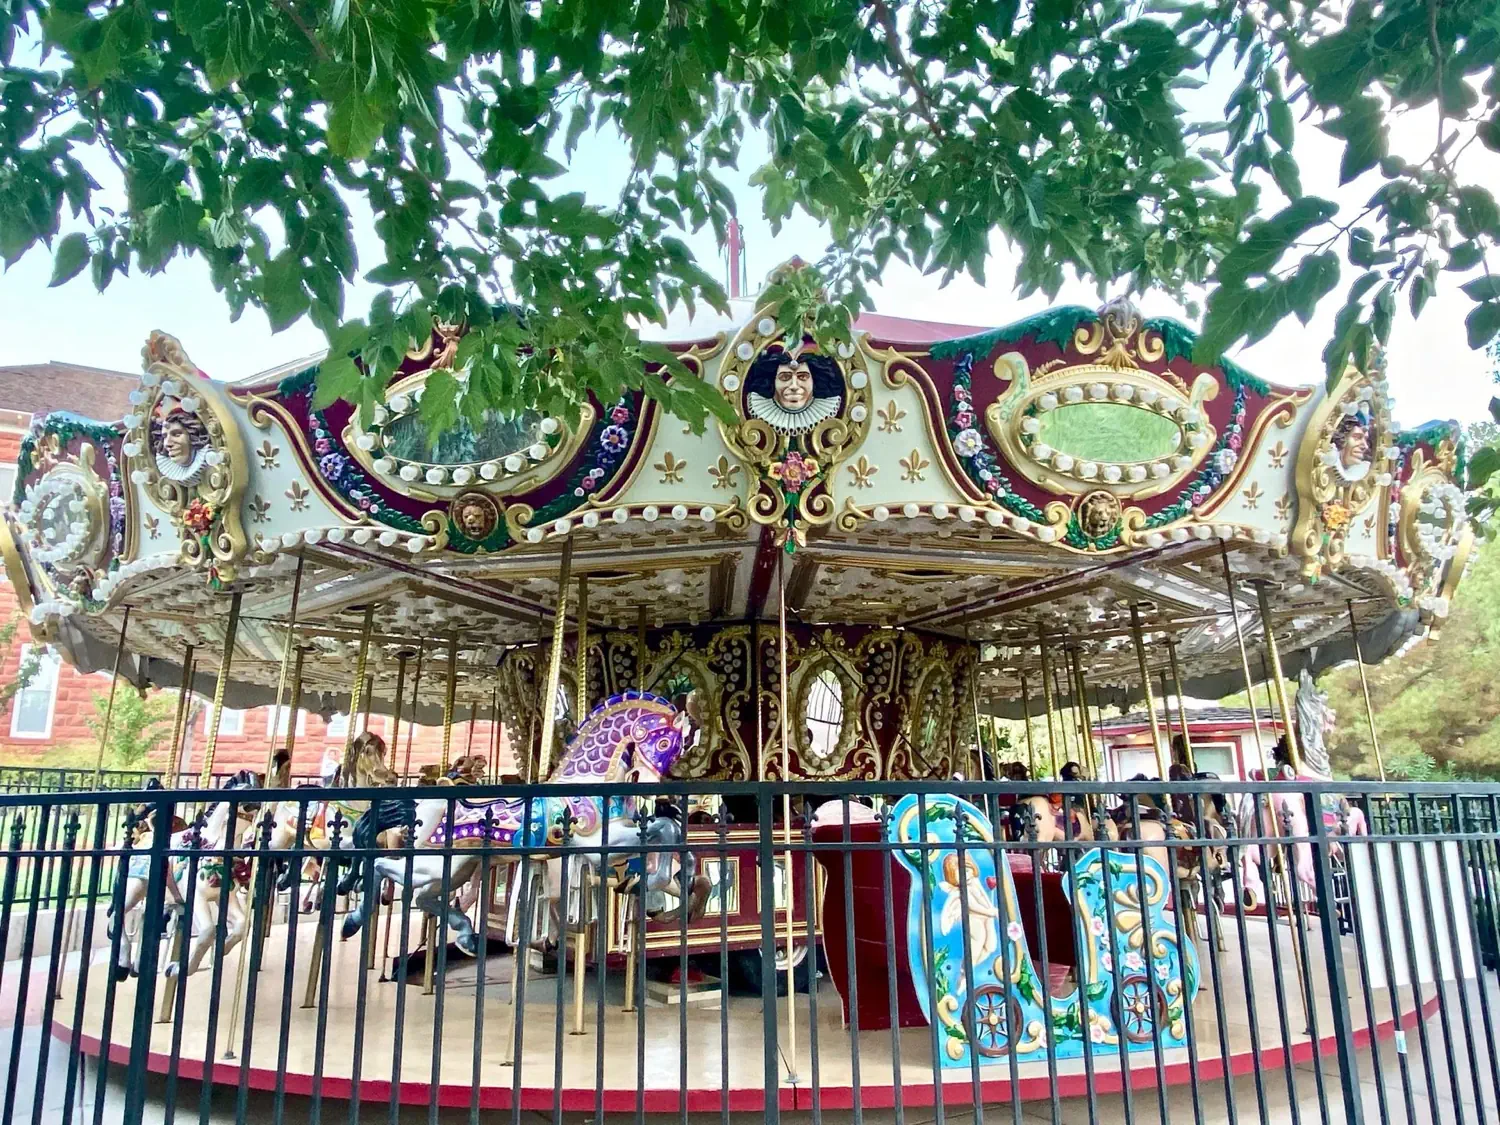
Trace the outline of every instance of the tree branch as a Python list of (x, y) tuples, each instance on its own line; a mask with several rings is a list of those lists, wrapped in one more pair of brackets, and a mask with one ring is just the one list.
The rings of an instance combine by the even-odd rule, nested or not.
[(912, 90), (919, 114), (937, 136), (946, 140), (946, 132), (936, 118), (926, 87), (903, 51), (894, 15), (885, 0), (872, 0), (871, 6), (885, 33), (887, 55), (893, 65), (897, 68)]

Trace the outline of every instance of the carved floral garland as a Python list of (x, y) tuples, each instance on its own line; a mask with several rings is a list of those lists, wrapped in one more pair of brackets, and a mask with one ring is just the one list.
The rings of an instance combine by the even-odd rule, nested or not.
[[(1044, 511), (1012, 491), (1009, 479), (1000, 471), (999, 460), (983, 430), (977, 426), (972, 396), (973, 352), (966, 352), (956, 360), (952, 403), (948, 419), (948, 432), (953, 447), (967, 473), (994, 502), (1014, 514), (1041, 524), (1047, 522)], [(1230, 420), (1196, 476), (1179, 491), (1172, 502), (1148, 517), (1141, 530), (1154, 530), (1187, 517), (1195, 508), (1203, 506), (1236, 465), (1244, 439), (1248, 378), (1229, 379), (1235, 394)], [(1082, 529), (1076, 511), (1069, 518), (1062, 542), (1081, 550), (1106, 550), (1119, 545), (1120, 524), (1101, 536), (1090, 536)]]

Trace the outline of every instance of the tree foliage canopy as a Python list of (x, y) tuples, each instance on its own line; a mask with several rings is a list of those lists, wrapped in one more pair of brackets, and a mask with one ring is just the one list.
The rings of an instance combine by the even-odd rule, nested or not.
[[(832, 302), (815, 325), (819, 335), (843, 335), (869, 284), (893, 257), (946, 277), (965, 272), (982, 281), (993, 237), (1018, 251), (1021, 289), (1055, 291), (1069, 269), (1106, 287), (1208, 297), (1200, 360), (1312, 310), (1340, 285), (1346, 296), (1324, 358), (1331, 373), (1387, 334), (1400, 295), (1418, 313), (1449, 270), (1469, 275), (1469, 340), (1478, 348), (1500, 331), (1500, 277), (1482, 267), (1500, 232), (1500, 210), (1490, 189), (1463, 180), (1461, 158), (1475, 143), (1500, 151), (1500, 7), (1491, 0), (1357, 0), (1341, 5), (1225, 0), (800, 0), (9, 0), (0, 7), (0, 253), (8, 264), (44, 242), (53, 252), (56, 284), (86, 272), (101, 289), (123, 271), (161, 271), (182, 255), (201, 255), (234, 314), (256, 305), (278, 329), (309, 316), (331, 340), (319, 394), (371, 404), (411, 340), (425, 338), (433, 317), (472, 326), (459, 355), (466, 382), (422, 403), (433, 426), (501, 404), (571, 411), (589, 391), (604, 400), (640, 386), (692, 421), (714, 402), (685, 372), (668, 385), (642, 369), (674, 362), (637, 333), (677, 304), (722, 306), (725, 295), (682, 238), (709, 225), (722, 242), (736, 202), (723, 180), (751, 129), (766, 137), (770, 158), (752, 177), (773, 223), (801, 209), (827, 224), (834, 240), (818, 272)], [(1373, 172), (1369, 205), (1355, 216), (1303, 191), (1293, 140), (1299, 118), (1342, 143), (1342, 180)], [(630, 174), (605, 203), (555, 186), (588, 131), (603, 130), (629, 147)], [(1393, 117), (1440, 103), (1431, 155), (1414, 163), (1388, 151)], [(819, 286), (805, 281), (778, 292), (786, 320), (813, 309)], [(384, 259), (359, 262), (350, 226), (372, 221)], [(368, 309), (348, 309), (345, 292), (358, 276), (380, 288)], [(1227, 105), (1198, 87), (1227, 85)]]

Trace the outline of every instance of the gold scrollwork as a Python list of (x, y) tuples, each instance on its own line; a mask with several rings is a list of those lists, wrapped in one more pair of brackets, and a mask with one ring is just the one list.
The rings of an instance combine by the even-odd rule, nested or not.
[(1314, 582), (1325, 568), (1336, 569), (1344, 560), (1346, 538), (1357, 517), (1390, 485), (1391, 438), (1392, 430), (1384, 383), (1351, 364), (1313, 412), (1298, 451), (1295, 478), (1298, 517), (1289, 541), (1292, 553), (1301, 559), (1303, 577)]
[(230, 582), (250, 546), (240, 521), (241, 498), (248, 481), (248, 455), (225, 390), (202, 375), (173, 336), (153, 331), (143, 350), (143, 375), (139, 398), (127, 419), (127, 439), (123, 446), (135, 479), (148, 499), (171, 517), (182, 538), (181, 558), (189, 567), (206, 567), (217, 581)]

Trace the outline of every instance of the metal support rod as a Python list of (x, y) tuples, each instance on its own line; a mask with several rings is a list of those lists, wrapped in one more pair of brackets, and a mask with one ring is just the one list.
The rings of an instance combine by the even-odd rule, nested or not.
[(1031, 715), (1029, 707), (1029, 694), (1025, 670), (1019, 671), (1021, 698), (1025, 727), (1026, 744), (1028, 760), (1028, 770), (1030, 777), (1034, 780), (1036, 776), (1036, 759), (1031, 722)]
[[(181, 667), (181, 680), (171, 743), (171, 761), (175, 773), (180, 765), (181, 745), (184, 732), (188, 703), (191, 697), (191, 687), (195, 649), (195, 645), (187, 644), (184, 650), (184, 655)], [(171, 787), (176, 787), (178, 780), (174, 775)]]
[(425, 642), (421, 642), (417, 654), (417, 664), (414, 676), (411, 703), (412, 714), (408, 724), (407, 741), (401, 774), (403, 781), (410, 773), (412, 749), (415, 730), (418, 725), (416, 719), (425, 652)]
[(573, 544), (570, 536), (564, 542), (561, 554), (556, 603), (546, 685), (541, 703), (542, 711), (542, 731), (539, 752), (539, 768), (535, 780), (545, 781), (550, 773), (552, 761), (552, 746), (556, 730), (556, 701), (559, 688), (566, 627)]
[(440, 767), (440, 774), (447, 774), (450, 764), (452, 729), (455, 716), (456, 682), (457, 678), (458, 643), (457, 631), (452, 631), (449, 636), (443, 726), (442, 749)]
[(578, 582), (577, 629), (575, 644), (576, 725), (581, 726), (589, 712), (588, 675), (588, 630), (589, 596), (587, 576), (580, 576)]
[(243, 594), (237, 589), (232, 596), (229, 617), (226, 628), (225, 638), (214, 695), (212, 719), (200, 779), (200, 787), (207, 788), (211, 782), (213, 765), (221, 721), (223, 699), (229, 676), (239, 623)]
[(1160, 778), (1166, 780), (1169, 774), (1169, 758), (1163, 743), (1145, 650), (1144, 637), (1138, 605), (1133, 602), (1130, 607), (1132, 637), (1137, 657), (1145, 697), (1145, 701)]
[(289, 714), (292, 718), (289, 724), (284, 748), (288, 758), (288, 766), (290, 767), (296, 743), (296, 727), (295, 716), (301, 709), (303, 678), (307, 648), (300, 645), (296, 650), (293, 671), (291, 692), (289, 700)]
[(110, 687), (104, 720), (101, 730), (92, 787), (98, 790), (101, 778), (103, 762), (111, 726), (114, 700), (124, 653), (131, 606), (126, 605), (123, 611), (122, 622), (114, 660)]
[[(794, 950), (794, 905), (795, 901), (790, 794), (783, 792), (783, 823), (785, 840), (786, 940), (786, 967), (788, 1006), (787, 1065), (794, 1079), (797, 1061), (795, 963)], [(791, 781), (788, 646), (786, 597), (785, 551), (778, 554), (779, 684), (779, 711), (783, 782)], [(809, 949), (808, 956), (814, 956), (814, 951)]]
[(644, 691), (648, 682), (647, 673), (648, 654), (647, 643), (647, 613), (645, 605), (639, 605), (637, 609), (636, 632), (636, 686), (638, 690)]
[[(295, 572), (287, 625), (279, 673), (275, 707), (269, 726), (265, 775), (268, 785), (277, 749), (277, 732), (287, 688), (289, 673), (295, 647), (295, 636), (300, 596), (306, 558), (299, 555)], [(237, 1002), (231, 1012), (230, 1028), (233, 1028), (238, 1008)], [(288, 726), (295, 726), (294, 713), (288, 712)], [(246, 958), (242, 952), (241, 961), (243, 965)], [(251, 884), (255, 885), (253, 878)]]
[(357, 720), (361, 710), (362, 696), (366, 674), (369, 648), (373, 627), (374, 603), (367, 603), (364, 608), (364, 613), (359, 643), (354, 682), (351, 691), (344, 748), (346, 756), (351, 747), (355, 734)]
[(1294, 776), (1301, 776), (1301, 760), (1291, 705), (1286, 693), (1283, 673), (1270, 608), (1267, 585), (1263, 582), (1256, 582), (1256, 587), (1267, 651), (1270, 660), (1275, 698), (1282, 716), (1289, 761), (1293, 769)]
[(1085, 764), (1094, 780), (1101, 780), (1100, 757), (1095, 744), (1089, 714), (1085, 681), (1082, 668), (1081, 651), (1076, 647), (1071, 650), (1071, 658), (1077, 708), (1080, 718), (1080, 733), (1085, 750), (1086, 759)]
[(1349, 617), (1353, 648), (1360, 679), (1373, 750), (1381, 782), (1386, 781), (1386, 773), (1377, 733), (1370, 692), (1363, 658), (1353, 600), (1345, 599)]
[(1168, 652), (1173, 685), (1177, 701), (1179, 723), (1184, 747), (1185, 764), (1190, 772), (1197, 773), (1196, 760), (1186, 713), (1185, 702), (1179, 663), (1177, 655), (1177, 642), (1169, 637), (1165, 642)]
[(489, 739), (489, 772), (491, 780), (498, 781), (500, 776), (499, 759), (500, 742), (499, 691), (497, 684), (492, 690)]
[(390, 745), (389, 769), (394, 773), (396, 768), (396, 759), (399, 742), (400, 726), (404, 696), (407, 665), (411, 657), (411, 651), (403, 649), (397, 655), (397, 681), (393, 705), (393, 712)]
[(1057, 778), (1059, 774), (1059, 766), (1054, 728), (1054, 702), (1053, 698), (1049, 648), (1044, 630), (1038, 625), (1038, 635), (1040, 648), (1043, 689), (1043, 698), (1046, 714), (1048, 745), (1052, 777)]
[[(974, 664), (970, 679), (970, 694), (975, 732), (975, 751), (978, 767), (977, 776), (982, 781), (991, 780), (983, 745), (981, 721), (979, 706), (978, 689), (983, 650), (982, 643), (974, 646)], [(968, 640), (966, 627), (966, 640)]]
[(1253, 691), (1253, 682), (1243, 630), (1238, 612), (1233, 577), (1225, 544), (1222, 538), (1219, 543), (1223, 573), (1246, 685), (1247, 699), (1251, 713), (1254, 736), (1263, 776), (1269, 777), (1269, 766)]

